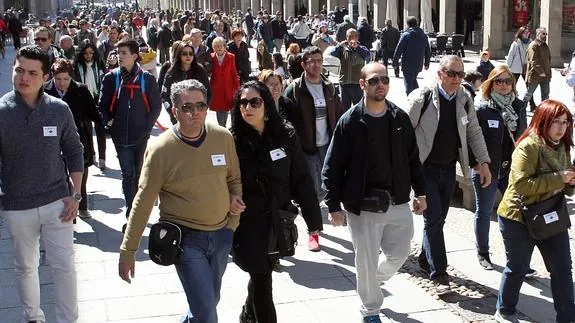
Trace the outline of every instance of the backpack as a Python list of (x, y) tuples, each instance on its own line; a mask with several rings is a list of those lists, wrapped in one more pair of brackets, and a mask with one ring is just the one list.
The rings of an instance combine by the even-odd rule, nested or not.
[[(417, 122), (416, 127), (420, 124), (423, 115), (427, 109), (431, 101), (432, 97), (432, 90), (428, 88), (426, 88), (423, 92), (424, 97), (424, 101), (423, 105), (421, 109), (420, 115)], [(467, 101), (464, 107), (464, 108), (467, 114), (469, 113), (469, 106)]]
[[(111, 71), (115, 78), (115, 89), (113, 94), (111, 103), (109, 109), (110, 114), (112, 115), (116, 108), (116, 103), (119, 98), (120, 94), (122, 88), (127, 88), (130, 92), (130, 100), (134, 99), (134, 89), (140, 89), (141, 95), (145, 106), (148, 113), (150, 112), (150, 107), (148, 99), (146, 95), (146, 87), (144, 74), (142, 69), (140, 68), (136, 73), (132, 80), (126, 85), (124, 85), (121, 79), (120, 74), (120, 68), (116, 68)], [(137, 85), (136, 82), (140, 78), (140, 85)]]

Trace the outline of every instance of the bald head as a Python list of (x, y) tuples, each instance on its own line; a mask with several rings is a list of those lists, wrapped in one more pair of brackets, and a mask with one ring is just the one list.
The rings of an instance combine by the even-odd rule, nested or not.
[(369, 63), (368, 63), (361, 69), (360, 74), (360, 79), (364, 79), (363, 80), (367, 79), (370, 74), (386, 75), (387, 77), (387, 71), (386, 67), (382, 64), (378, 62), (371, 62)]

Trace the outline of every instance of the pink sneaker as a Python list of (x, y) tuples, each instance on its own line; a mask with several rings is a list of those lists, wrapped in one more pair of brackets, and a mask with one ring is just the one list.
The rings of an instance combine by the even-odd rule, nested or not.
[(318, 233), (313, 233), (309, 235), (308, 246), (308, 250), (315, 252), (319, 252), (321, 249), (320, 245), (319, 244), (319, 237)]

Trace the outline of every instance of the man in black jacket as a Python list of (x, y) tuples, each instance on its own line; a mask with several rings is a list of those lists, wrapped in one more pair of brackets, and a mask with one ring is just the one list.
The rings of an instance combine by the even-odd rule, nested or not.
[[(410, 243), (414, 233), (413, 220), (409, 205), (411, 188), (416, 194), (411, 206), (415, 214), (421, 214), (427, 207), (425, 196), (425, 185), (416, 138), (408, 115), (391, 102), (385, 99), (389, 89), (389, 79), (386, 68), (380, 63), (368, 63), (360, 72), (360, 84), (365, 96), (360, 102), (345, 113), (338, 122), (327, 153), (322, 174), (323, 185), (327, 192), (325, 199), (329, 209), (329, 220), (333, 225), (338, 226), (344, 224), (344, 214), (341, 208), (342, 203), (348, 214), (347, 218), (355, 253), (355, 262), (357, 273), (357, 290), (362, 302), (360, 310), (365, 322), (380, 322), (379, 317), (380, 308), (383, 302), (383, 296), (379, 285), (393, 276), (410, 254)], [(385, 261), (379, 263), (379, 253), (380, 247), (386, 257)]]
[(283, 45), (284, 38), (287, 34), (287, 26), (284, 20), (283, 21), (283, 16), (281, 11), (277, 11), (275, 16), (271, 23), (274, 40), (275, 51), (280, 52)]
[(248, 8), (245, 16), (244, 20), (246, 31), (246, 41), (249, 47), (251, 48), (251, 40), (255, 32), (254, 28), (255, 26), (254, 22), (254, 18), (251, 11), (251, 8)]
[[(399, 30), (392, 25), (392, 22), (389, 18), (386, 22), (386, 27), (382, 30), (380, 39), (381, 41), (381, 53), (384, 66), (387, 68), (389, 59), (393, 59), (394, 53), (400, 38), (400, 34)], [(395, 77), (399, 77), (399, 66), (394, 66)]]

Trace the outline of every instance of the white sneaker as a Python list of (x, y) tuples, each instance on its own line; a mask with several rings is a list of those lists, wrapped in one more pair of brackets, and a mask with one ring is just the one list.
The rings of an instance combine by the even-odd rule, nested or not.
[(509, 315), (501, 313), (498, 309), (494, 315), (494, 317), (495, 321), (499, 323), (519, 323), (519, 321), (516, 317), (515, 315)]

